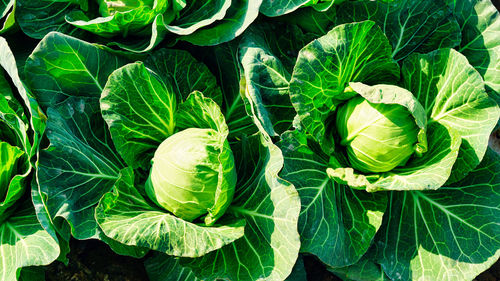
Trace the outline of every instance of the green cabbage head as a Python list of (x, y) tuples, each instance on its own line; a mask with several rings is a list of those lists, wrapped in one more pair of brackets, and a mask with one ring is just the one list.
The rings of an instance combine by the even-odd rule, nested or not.
[(340, 137), (340, 144), (346, 147), (348, 158), (353, 168), (366, 173), (372, 173), (387, 172), (398, 166), (404, 165), (417, 148), (418, 136), (420, 129), (417, 125), (414, 118), (407, 108), (398, 104), (371, 103), (361, 96), (356, 96), (345, 103), (340, 107), (337, 113), (336, 120), (337, 129)]
[(223, 215), (233, 198), (236, 183), (236, 175), (234, 159), (230, 146), (225, 137), (213, 129), (188, 128), (171, 136), (161, 143), (154, 155), (152, 169), (146, 185), (146, 191), (149, 197), (157, 204), (172, 213), (176, 216), (187, 221), (192, 221), (206, 214), (204, 220), (206, 225), (213, 225), (218, 218)]

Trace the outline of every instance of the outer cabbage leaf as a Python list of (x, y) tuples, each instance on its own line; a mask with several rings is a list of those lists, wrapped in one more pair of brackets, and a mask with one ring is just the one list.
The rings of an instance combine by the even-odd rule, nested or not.
[(53, 32), (44, 37), (44, 38), (35, 49), (26, 62), (25, 72), (31, 74), (26, 77), (28, 85), (43, 108), (57, 104), (72, 96), (99, 98), (110, 74), (116, 69), (124, 65), (128, 62), (125, 58), (116, 55), (102, 49), (97, 46), (60, 33)]
[(0, 155), (1, 166), (0, 177), (0, 250), (0, 279), (8, 281), (17, 280), (23, 267), (49, 264), (59, 256), (60, 250), (57, 237), (51, 236), (52, 226), (48, 224), (40, 224), (37, 218), (33, 204), (25, 192), (30, 189), (30, 175), (33, 170), (32, 165), (38, 146), (40, 137), (45, 127), (42, 119), (44, 115), (40, 111), (37, 104), (20, 79), (14, 56), (5, 39), (0, 37), (0, 93)]
[(183, 101), (194, 91), (200, 91), (205, 96), (210, 98), (219, 104), (222, 104), (222, 94), (215, 77), (210, 71), (205, 64), (198, 61), (187, 51), (171, 49), (161, 49), (151, 54), (145, 59), (144, 64), (156, 74), (158, 79), (162, 80), (165, 84), (170, 85), (176, 96), (179, 101)]
[(500, 255), (500, 231), (499, 226), (500, 210), (499, 206), (500, 198), (500, 180), (499, 176), (500, 166), (500, 156), (493, 151), (488, 150), (481, 164), (464, 179), (454, 184), (443, 187), (437, 191), (419, 191), (393, 192), (389, 194), (390, 202), (388, 206), (387, 216), (374, 244), (377, 249), (377, 261), (381, 264), (384, 271), (391, 279), (408, 280), (428, 279), (433, 280), (470, 280), (496, 262)]
[[(290, 101), (288, 88), (296, 57), (300, 49), (312, 40), (312, 35), (302, 33), (297, 26), (281, 25), (267, 25), (261, 24), (250, 28), (243, 36), (239, 46), (241, 66), (246, 82), (245, 98), (248, 102), (253, 115), (257, 116), (263, 127), (269, 135), (274, 136), (279, 134), (290, 128), (294, 117), (296, 113)], [(274, 35), (278, 35), (277, 39)]]
[(314, 141), (308, 140), (306, 135), (298, 131), (284, 133), (278, 145), (282, 150), (285, 158), (285, 166), (280, 175), (295, 185), (299, 193), (302, 205), (299, 220), (299, 231), (301, 239), (301, 252), (314, 254), (324, 263), (330, 266), (341, 267), (356, 263), (368, 249), (374, 237), (382, 222), (382, 217), (386, 208), (387, 198), (385, 193), (369, 193), (365, 191), (356, 190), (337, 183), (330, 179), (326, 171), (328, 166), (328, 157), (320, 152), (320, 148), (314, 145)]
[(228, 10), (224, 18), (214, 24), (198, 30), (197, 32), (184, 36), (179, 38), (195, 45), (204, 46), (211, 46), (227, 42), (242, 34), (249, 25), (257, 18), (262, 0), (233, 0), (231, 6)]
[(500, 14), (490, 0), (444, 0), (452, 10), (459, 25), (462, 35), (461, 45), (456, 48), (459, 52), (466, 56), (471, 65), (474, 66), (485, 80), (487, 90), (500, 93)]
[(333, 4), (337, 4), (342, 2), (346, 0), (280, 0), (276, 1), (270, 0), (264, 0), (261, 8), (261, 12), (265, 15), (270, 17), (279, 16), (290, 13), (301, 7), (312, 6), (319, 11), (323, 11), (329, 9)]
[[(233, 41), (209, 48), (204, 48), (204, 52), (206, 52), (205, 61), (215, 75), (218, 83), (221, 87), (223, 99), (220, 104), (230, 131), (229, 139), (237, 138), (242, 135), (252, 135), (259, 129), (254, 125), (252, 120), (248, 115), (245, 101), (243, 96), (246, 86), (245, 78), (240, 74), (240, 69), (238, 51), (238, 46), (239, 40), (233, 40)], [(200, 52), (195, 52), (195, 54)]]
[(11, 216), (6, 220), (0, 223), (0, 253), (2, 257), (0, 260), (0, 276), (1, 280), (10, 281), (17, 281), (22, 267), (47, 265), (54, 261), (59, 255), (60, 251), (58, 243), (40, 224), (37, 218), (31, 201), (27, 200), (21, 207), (17, 209), (15, 214)]
[(121, 171), (120, 177), (116, 183), (114, 192), (106, 194), (101, 200), (96, 210), (96, 217), (99, 224), (107, 236), (122, 243), (132, 246), (139, 246), (176, 256), (189, 257), (199, 257), (233, 242), (244, 235), (245, 221), (240, 219), (227, 219), (222, 222), (218, 221), (216, 226), (208, 227), (185, 221), (153, 205), (139, 193), (138, 189), (134, 184), (134, 175), (132, 169), (128, 168)]
[(483, 80), (477, 71), (470, 65), (465, 57), (453, 49), (441, 49), (424, 55), (414, 54), (404, 61), (402, 69), (404, 87), (411, 91), (425, 108), (430, 122), (437, 122), (453, 129), (458, 132), (462, 140), (457, 161), (454, 166), (449, 182), (453, 182), (461, 179), (481, 161), (487, 148), (489, 136), (497, 123), (500, 115), (500, 110), (496, 102), (489, 97), (485, 90)]
[(145, 261), (145, 268), (147, 272), (148, 276), (150, 280), (161, 281), (201, 281), (201, 279), (198, 279), (190, 269), (180, 265), (179, 260), (173, 257), (163, 254), (159, 253), (155, 253)]
[(427, 1), (411, 0), (383, 2), (385, 1), (368, 1), (346, 2), (336, 7), (336, 17), (334, 17), (336, 24), (343, 23), (367, 20), (371, 20), (377, 23), (388, 38), (393, 48), (392, 55), (395, 60), (400, 61), (409, 55), (414, 52), (425, 53), (440, 48), (452, 48), (459, 44), (461, 39), (460, 28), (451, 11), (442, 0)]
[(345, 267), (337, 268), (329, 267), (326, 269), (333, 273), (337, 276), (346, 281), (387, 281), (391, 280), (385, 275), (380, 265), (376, 263), (369, 257), (366, 255), (371, 255), (372, 251), (370, 247), (369, 252), (364, 256), (356, 263), (352, 265)]
[(177, 108), (176, 97), (170, 86), (168, 87), (146, 68), (142, 63), (138, 62), (119, 68), (110, 75), (101, 95), (100, 104), (103, 118), (107, 122), (115, 147), (120, 155), (130, 167), (146, 169), (149, 165), (155, 150), (166, 138), (173, 134), (176, 126), (175, 112)]
[(40, 39), (52, 31), (56, 31), (71, 35), (77, 35), (81, 34), (81, 30), (69, 24), (65, 20), (65, 15), (73, 11), (78, 11), (81, 7), (76, 4), (74, 0), (39, 0), (35, 1), (29, 0), (16, 0), (16, 20), (23, 32), (30, 37)]

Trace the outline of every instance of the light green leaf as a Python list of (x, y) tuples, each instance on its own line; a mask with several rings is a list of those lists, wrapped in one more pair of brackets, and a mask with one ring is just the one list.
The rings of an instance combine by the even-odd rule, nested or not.
[(391, 48), (385, 36), (374, 22), (367, 21), (365, 22), (340, 25), (331, 30), (328, 34), (310, 43), (300, 51), (292, 76), (290, 84), (290, 94), (292, 103), (308, 133), (312, 134), (321, 144), (325, 135), (325, 122), (327, 118), (341, 100), (348, 98), (343, 96), (344, 90), (349, 82), (380, 83), (397, 81), (399, 76), (399, 66), (391, 59)]
[(225, 17), (211, 25), (197, 31), (189, 35), (180, 37), (180, 39), (191, 43), (195, 45), (204, 46), (211, 46), (227, 42), (238, 36), (257, 18), (262, 0), (233, 0), (231, 6), (227, 11)]
[(471, 65), (479, 72), (484, 79), (487, 90), (500, 93), (500, 15), (497, 9), (490, 0), (446, 0), (446, 2), (454, 12), (455, 17), (459, 24), (462, 35), (462, 40), (457, 50), (461, 53), (466, 56)]
[(386, 206), (387, 199), (385, 193), (370, 193), (353, 189), (347, 186), (338, 184), (329, 178), (326, 172), (328, 162), (328, 158), (312, 150), (308, 145), (308, 141), (305, 134), (296, 131), (283, 133), (281, 142), (277, 144), (282, 149), (285, 159), (285, 165), (281, 176), (295, 185), (300, 196), (302, 208), (299, 220), (299, 232), (301, 236), (301, 252), (314, 254), (324, 263), (330, 266), (340, 267), (350, 265), (358, 261), (367, 250), (376, 232), (380, 227)]
[(224, 246), (243, 236), (244, 232), (245, 221), (240, 219), (231, 219), (219, 220), (217, 226), (208, 227), (184, 221), (165, 211), (152, 206), (150, 202), (145, 199), (134, 185), (134, 175), (132, 169), (128, 168), (121, 171), (120, 177), (116, 183), (114, 192), (106, 194), (101, 200), (96, 210), (96, 218), (101, 228), (107, 236), (126, 245), (143, 247), (176, 256), (189, 257), (199, 257)]
[(496, 102), (489, 98), (484, 88), (483, 80), (477, 71), (470, 65), (465, 57), (453, 49), (440, 49), (425, 55), (415, 54), (404, 61), (402, 69), (404, 87), (411, 91), (425, 108), (430, 122), (438, 122), (452, 128), (458, 132), (462, 139), (459, 155), (452, 172), (449, 182), (453, 182), (461, 179), (481, 161), (486, 150), (490, 134), (497, 123), (500, 115), (500, 110)]
[(238, 175), (238, 180), (234, 199), (226, 214), (246, 219), (245, 233), (244, 237), (227, 246), (196, 259), (181, 259), (181, 264), (192, 269), (198, 278), (203, 279), (256, 280), (262, 279), (273, 280), (283, 280), (289, 275), (297, 258), (300, 244), (297, 229), (297, 222), (300, 205), (298, 195), (291, 184), (278, 177), (278, 173), (283, 166), (283, 160), (281, 152), (271, 141), (268, 136), (260, 135), (249, 138), (244, 138), (233, 148)]
[(102, 49), (97, 46), (60, 33), (53, 32), (47, 35), (39, 44), (27, 60), (25, 69), (26, 73), (31, 73), (26, 77), (28, 85), (43, 108), (57, 104), (72, 96), (99, 98), (107, 80), (109, 75), (116, 69), (126, 64), (127, 60)]
[(490, 267), (500, 257), (500, 179), (499, 175), (500, 167), (500, 156), (489, 149), (481, 164), (464, 179), (451, 186), (443, 187), (436, 191), (419, 191), (391, 192), (387, 216), (374, 244), (377, 248), (377, 261), (381, 264), (384, 271), (391, 279), (406, 280), (471, 280), (480, 273)]
[(142, 62), (137, 62), (118, 69), (111, 74), (102, 93), (100, 103), (101, 113), (109, 128), (113, 142), (119, 154), (130, 167), (136, 168), (140, 167), (144, 169), (149, 167), (152, 155), (158, 146), (167, 138), (174, 133), (176, 122), (174, 115), (176, 110), (176, 97), (170, 85), (166, 85), (145, 67)]
[(179, 109), (176, 113), (177, 117), (177, 124), (178, 130), (183, 130), (189, 128), (209, 128), (215, 130), (221, 134), (222, 139), (226, 139), (229, 132), (224, 116), (221, 111), (219, 106), (214, 101), (209, 98), (207, 98), (200, 92), (196, 91), (191, 93), (183, 103), (179, 105)]
[(165, 25), (166, 30), (178, 35), (188, 35), (193, 33), (202, 28), (209, 26), (215, 22), (224, 19), (228, 10), (234, 1), (228, 0), (208, 0), (204, 1), (191, 1), (189, 7), (180, 11), (178, 18), (171, 23)]
[(31, 200), (27, 200), (21, 207), (16, 210), (15, 214), (9, 217), (9, 219), (0, 223), (0, 257), (0, 279), (6, 281), (16, 281), (20, 273), (21, 267), (47, 265), (54, 261), (59, 256), (59, 248), (58, 244), (42, 227), (36, 218)]

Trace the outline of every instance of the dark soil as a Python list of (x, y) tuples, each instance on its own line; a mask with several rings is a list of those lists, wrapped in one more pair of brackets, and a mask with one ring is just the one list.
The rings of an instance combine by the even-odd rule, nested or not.
[(143, 260), (117, 255), (105, 244), (97, 240), (86, 240), (82, 241), (72, 240), (70, 243), (71, 251), (68, 256), (69, 260), (68, 267), (60, 262), (56, 262), (47, 267), (46, 274), (46, 281), (147, 281), (148, 279), (143, 263)]

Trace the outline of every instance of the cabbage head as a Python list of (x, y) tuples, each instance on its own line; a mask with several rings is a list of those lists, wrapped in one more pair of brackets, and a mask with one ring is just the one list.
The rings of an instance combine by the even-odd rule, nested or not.
[(212, 129), (189, 128), (174, 134), (161, 143), (155, 153), (149, 179), (146, 184), (146, 190), (148, 195), (155, 203), (177, 216), (187, 221), (192, 221), (205, 214), (204, 220), (206, 225), (212, 225), (219, 217), (223, 215), (233, 198), (236, 182), (236, 174), (233, 154), (225, 136)]
[(404, 165), (414, 152), (417, 147), (419, 128), (416, 123), (414, 118), (407, 108), (398, 104), (372, 103), (360, 96), (351, 99), (340, 107), (337, 113), (336, 120), (337, 129), (341, 139), (340, 144), (346, 147), (348, 158), (353, 168), (366, 173), (375, 172), (387, 172), (398, 166)]

